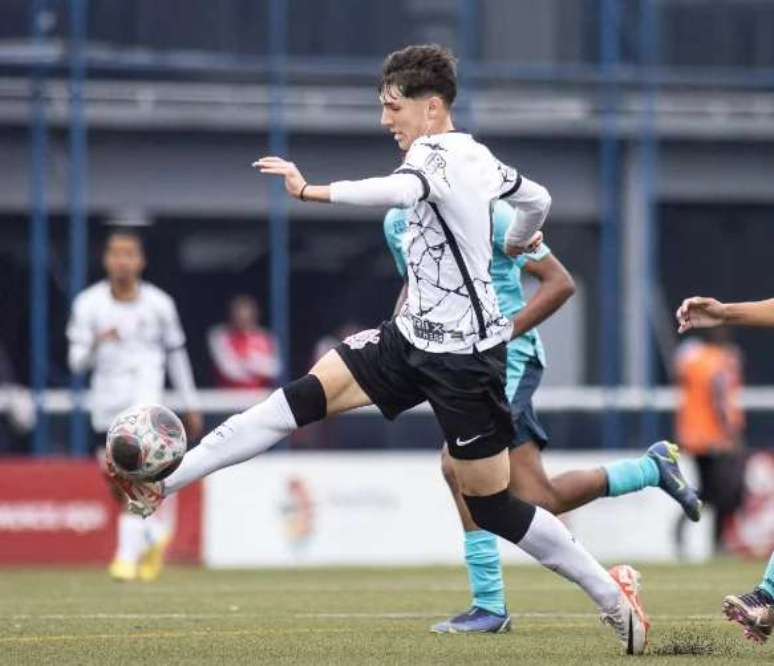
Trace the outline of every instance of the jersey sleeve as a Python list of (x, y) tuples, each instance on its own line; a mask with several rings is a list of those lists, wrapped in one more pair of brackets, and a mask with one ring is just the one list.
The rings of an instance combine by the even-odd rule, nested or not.
[(443, 198), (450, 190), (450, 186), (446, 172), (447, 164), (444, 154), (446, 150), (443, 146), (419, 139), (413, 143), (406, 156), (404, 162), (394, 173), (412, 174), (418, 178), (422, 184), (423, 192), (420, 201), (426, 200), (435, 202)]
[(170, 296), (163, 294), (163, 339), (165, 348), (167, 352), (184, 347), (186, 343), (185, 335), (181, 325), (177, 309), (174, 302)]
[(515, 210), (510, 205), (503, 201), (495, 201), (493, 204), (492, 214), (493, 234), (493, 240), (494, 246), (504, 254), (506, 253), (506, 240), (508, 230), (515, 216)]
[[(515, 216), (515, 211), (511, 206), (503, 201), (495, 201), (493, 209), (493, 241), (494, 245), (502, 254), (507, 256), (506, 250), (508, 230)], [(546, 243), (541, 243), (538, 247), (535, 252), (523, 254), (511, 259), (521, 268), (529, 262), (541, 261), (552, 253), (549, 247)]]
[(402, 234), (405, 233), (405, 213), (403, 210), (394, 208), (389, 210), (385, 216), (383, 224), (385, 239), (389, 248), (399, 274), (405, 278), (407, 270), (406, 263), (403, 251)]
[(492, 156), (493, 164), (493, 175), (490, 196), (494, 199), (509, 199), (518, 191), (521, 186), (523, 179), (521, 175), (515, 168), (504, 163)]
[(79, 373), (90, 367), (93, 361), (93, 352), (95, 340), (95, 331), (91, 323), (91, 318), (89, 312), (89, 305), (83, 293), (74, 299), (72, 310), (67, 324), (66, 335), (69, 344), (68, 351), (68, 364), (72, 372)]
[(67, 338), (70, 345), (82, 345), (87, 347), (91, 347), (94, 341), (94, 332), (90, 324), (88, 312), (88, 304), (83, 295), (79, 295), (74, 300), (67, 326), (66, 333)]

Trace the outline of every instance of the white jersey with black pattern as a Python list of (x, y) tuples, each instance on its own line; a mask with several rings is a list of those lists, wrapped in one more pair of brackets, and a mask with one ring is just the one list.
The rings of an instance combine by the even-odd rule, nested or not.
[(407, 213), (408, 228), (405, 240), (407, 249), (408, 296), (397, 318), (397, 325), (405, 337), (417, 348), (431, 352), (470, 353), (474, 347), (483, 350), (510, 338), (512, 325), (500, 312), (490, 273), (492, 254), (491, 204), (496, 198), (509, 198), (519, 187), (522, 179), (516, 170), (498, 161), (488, 149), (467, 133), (451, 132), (421, 137), (415, 141), (396, 173), (415, 174), (423, 184), (423, 196)]

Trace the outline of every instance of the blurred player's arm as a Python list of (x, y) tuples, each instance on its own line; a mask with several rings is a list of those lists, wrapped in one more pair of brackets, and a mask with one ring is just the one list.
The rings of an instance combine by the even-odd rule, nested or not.
[(676, 313), (680, 333), (696, 328), (708, 328), (723, 325), (766, 327), (774, 327), (774, 298), (755, 302), (723, 303), (713, 298), (701, 297), (693, 297), (684, 300)]
[(185, 413), (183, 419), (189, 439), (197, 439), (203, 431), (203, 418), (199, 410), (199, 403), (190, 360), (186, 350), (185, 337), (174, 302), (169, 298), (164, 309), (165, 326), (164, 331), (164, 340), (167, 351), (167, 368), (172, 386), (179, 394), (184, 405)]
[(345, 203), (355, 205), (378, 206), (410, 206), (428, 195), (428, 186), (418, 174), (402, 173), (394, 173), (388, 176), (352, 181), (339, 181), (326, 185), (310, 185), (294, 164), (278, 157), (265, 157), (252, 164), (262, 173), (283, 176), (287, 192), (295, 198), (305, 201), (328, 203)]
[(537, 291), (513, 320), (513, 330), (512, 339), (518, 337), (543, 322), (559, 309), (575, 292), (576, 288), (573, 279), (562, 263), (552, 254), (548, 253), (537, 260), (528, 259), (523, 270), (539, 280), (539, 286)]
[(95, 334), (89, 320), (87, 306), (82, 297), (76, 297), (68, 323), (66, 333), (68, 341), (68, 365), (72, 373), (79, 374), (93, 367), (95, 353), (99, 338)]

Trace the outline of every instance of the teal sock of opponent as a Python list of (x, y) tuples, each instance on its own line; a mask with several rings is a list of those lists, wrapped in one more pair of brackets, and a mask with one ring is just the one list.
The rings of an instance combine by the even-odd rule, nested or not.
[(473, 605), (496, 614), (504, 615), (506, 611), (503, 576), (496, 535), (483, 530), (476, 530), (465, 533), (465, 558), (468, 570), (469, 581), (473, 597)]
[(647, 454), (638, 458), (618, 461), (604, 466), (608, 481), (608, 496), (614, 497), (638, 491), (644, 488), (659, 485), (660, 475), (656, 464)]
[(765, 571), (763, 580), (759, 586), (762, 589), (774, 600), (774, 551), (772, 554)]

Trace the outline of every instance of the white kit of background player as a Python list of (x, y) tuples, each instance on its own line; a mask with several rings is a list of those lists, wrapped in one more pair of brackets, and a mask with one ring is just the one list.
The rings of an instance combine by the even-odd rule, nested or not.
[[(133, 405), (159, 403), (162, 398), (167, 367), (173, 386), (179, 393), (190, 415), (198, 409), (194, 380), (185, 346), (185, 337), (173, 299), (161, 289), (140, 279), (144, 258), (139, 237), (129, 232), (113, 232), (106, 243), (105, 258), (107, 278), (87, 288), (76, 297), (67, 330), (69, 344), (68, 363), (73, 374), (91, 370), (90, 389), (91, 421), (94, 433), (91, 451), (102, 456), (107, 430), (117, 414)], [(162, 510), (148, 522), (129, 512), (121, 513), (118, 523), (117, 549), (110, 571), (116, 579), (131, 580), (138, 576), (148, 580), (157, 577), (163, 561), (163, 551), (174, 533), (175, 505), (166, 501)]]

